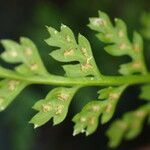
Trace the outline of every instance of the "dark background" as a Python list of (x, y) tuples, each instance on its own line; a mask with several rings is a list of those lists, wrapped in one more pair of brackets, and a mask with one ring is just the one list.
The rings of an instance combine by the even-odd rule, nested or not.
[[(45, 64), (50, 71), (57, 74), (61, 74), (63, 72), (59, 64), (51, 58), (48, 54), (52, 49), (51, 47), (47, 46), (43, 39), (47, 39), (48, 35), (46, 31), (45, 25), (49, 25), (59, 29), (60, 24), (63, 23), (69, 26), (73, 30), (76, 35), (80, 32), (90, 40), (97, 63), (99, 67), (104, 74), (115, 75), (120, 64), (129, 60), (127, 57), (118, 58), (110, 56), (103, 51), (103, 44), (99, 42), (87, 26), (88, 18), (92, 16), (97, 16), (97, 11), (100, 10), (107, 12), (111, 18), (118, 17), (122, 18), (127, 24), (129, 32), (129, 36), (131, 39), (133, 30), (140, 31), (142, 27), (140, 20), (142, 13), (145, 12), (150, 11), (150, 4), (148, 0), (0, 0), (0, 39), (8, 38), (13, 39), (18, 41), (20, 36), (26, 36), (31, 38), (37, 45), (42, 58), (43, 58)], [(86, 137), (83, 135), (79, 135), (75, 137), (72, 136), (73, 124), (71, 120), (74, 114), (81, 110), (82, 106), (89, 101), (96, 98), (96, 90), (99, 88), (84, 88), (76, 95), (69, 110), (69, 113), (65, 121), (60, 125), (53, 127), (51, 121), (38, 129), (34, 130), (32, 125), (28, 124), (28, 122), (35, 113), (31, 108), (36, 101), (44, 97), (52, 87), (39, 85), (38, 87), (34, 85), (25, 89), (8, 108), (6, 111), (0, 113), (0, 150), (76, 150), (107, 150), (107, 139), (105, 135), (106, 130), (112, 121), (116, 118), (121, 117), (124, 112), (135, 109), (144, 102), (138, 99), (139, 87), (135, 86), (128, 88), (122, 97), (118, 105), (114, 118), (107, 125), (100, 125), (97, 131), (93, 135)], [(147, 125), (144, 125), (144, 129), (140, 135), (135, 139), (131, 141), (124, 141), (116, 150), (150, 150), (150, 130)], [(148, 40), (144, 37), (145, 47), (145, 53), (147, 66), (150, 68), (150, 54)], [(0, 45), (1, 51), (4, 50)]]

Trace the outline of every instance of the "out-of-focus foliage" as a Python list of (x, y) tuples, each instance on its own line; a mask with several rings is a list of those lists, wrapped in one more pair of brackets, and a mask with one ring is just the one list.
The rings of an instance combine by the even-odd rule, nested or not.
[(136, 137), (141, 131), (143, 127), (144, 122), (146, 118), (146, 117), (150, 115), (150, 105), (148, 104), (141, 107), (134, 111), (129, 112), (124, 115), (123, 118), (118, 120), (114, 122), (113, 123), (109, 129), (108, 128), (107, 134), (109, 138), (110, 139), (109, 144), (110, 147), (114, 147), (118, 146), (123, 138), (130, 140)]
[(141, 32), (146, 39), (150, 39), (150, 12), (148, 13), (149, 12), (145, 13), (147, 12), (143, 13), (141, 17), (141, 21), (142, 27)]
[(150, 85), (148, 84), (143, 86), (142, 85), (140, 97), (142, 99), (148, 100), (149, 102), (150, 98)]

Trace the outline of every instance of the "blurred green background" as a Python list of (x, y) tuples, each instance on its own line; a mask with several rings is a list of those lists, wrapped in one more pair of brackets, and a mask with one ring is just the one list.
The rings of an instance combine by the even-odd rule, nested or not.
[[(122, 18), (127, 24), (130, 38), (131, 40), (133, 30), (142, 31), (146, 19), (141, 19), (142, 13), (150, 11), (150, 4), (149, 0), (0, 0), (0, 39), (6, 38), (13, 39), (18, 41), (20, 36), (26, 36), (30, 38), (35, 42), (39, 49), (39, 53), (43, 59), (45, 64), (50, 72), (57, 74), (63, 74), (63, 71), (59, 63), (54, 60), (48, 55), (52, 48), (47, 45), (44, 41), (48, 36), (45, 26), (46, 25), (52, 26), (59, 29), (61, 23), (68, 25), (74, 32), (76, 36), (79, 32), (87, 37), (91, 43), (96, 60), (97, 63), (102, 72), (107, 75), (116, 75), (120, 63), (129, 61), (128, 57), (121, 57), (119, 58), (110, 56), (104, 52), (102, 43), (97, 40), (92, 31), (86, 26), (88, 23), (88, 18), (92, 16), (97, 16), (97, 11), (100, 10), (107, 12), (111, 18), (118, 17)], [(0, 150), (76, 150), (107, 150), (107, 139), (105, 135), (105, 132), (109, 125), (113, 120), (121, 116), (126, 111), (132, 110), (143, 103), (145, 103), (139, 100), (138, 99), (139, 86), (134, 86), (127, 89), (118, 105), (115, 115), (111, 122), (107, 124), (105, 125), (100, 125), (97, 131), (93, 135), (86, 137), (83, 135), (79, 135), (75, 137), (72, 136), (73, 126), (71, 120), (74, 114), (81, 110), (82, 106), (89, 101), (96, 98), (96, 90), (99, 88), (84, 88), (77, 94), (73, 101), (69, 110), (69, 113), (65, 121), (60, 125), (53, 127), (51, 121), (44, 126), (38, 129), (34, 130), (32, 125), (28, 124), (28, 122), (35, 113), (31, 108), (36, 101), (44, 97), (52, 87), (40, 85), (38, 86), (33, 85), (25, 89), (9, 107), (6, 111), (0, 113)], [(150, 130), (146, 124), (141, 135), (132, 141), (124, 141), (118, 148), (118, 150), (146, 150), (146, 146), (150, 150)], [(149, 36), (144, 36), (146, 64), (150, 70), (150, 46), (147, 37)], [(4, 49), (0, 46), (1, 51)]]

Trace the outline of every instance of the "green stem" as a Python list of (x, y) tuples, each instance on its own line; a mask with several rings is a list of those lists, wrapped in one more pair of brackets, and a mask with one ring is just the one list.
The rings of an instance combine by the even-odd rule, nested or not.
[(32, 84), (38, 84), (55, 85), (72, 86), (72, 85), (85, 86), (89, 86), (112, 85), (118, 85), (129, 84), (129, 85), (133, 84), (150, 83), (150, 74), (143, 75), (139, 75), (121, 76), (101, 76), (99, 79), (91, 77), (70, 78), (50, 74), (45, 76), (38, 75), (34, 76), (27, 76), (21, 75), (13, 71), (8, 69), (0, 68), (0, 77), (3, 78), (7, 78), (15, 80), (20, 80), (25, 81)]

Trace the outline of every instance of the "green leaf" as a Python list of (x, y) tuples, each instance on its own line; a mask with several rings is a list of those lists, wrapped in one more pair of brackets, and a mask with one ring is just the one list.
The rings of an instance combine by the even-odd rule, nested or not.
[[(61, 123), (65, 119), (72, 99), (78, 89), (85, 86), (107, 86), (107, 87), (98, 91), (98, 100), (92, 101), (86, 104), (81, 111), (73, 118), (73, 122), (75, 123), (73, 136), (74, 135), (85, 132), (87, 136), (91, 134), (97, 129), (100, 117), (102, 125), (103, 124), (109, 121), (112, 117), (116, 109), (116, 106), (123, 92), (130, 84), (137, 83), (144, 83), (149, 82), (149, 75), (145, 65), (143, 54), (143, 41), (141, 35), (134, 31), (132, 42), (128, 37), (127, 28), (125, 22), (120, 19), (115, 19), (115, 23), (114, 26), (107, 14), (103, 12), (99, 12), (99, 17), (91, 18), (89, 26), (92, 30), (98, 31), (96, 35), (100, 41), (104, 42), (107, 45), (104, 47), (105, 51), (114, 56), (122, 56), (126, 55), (132, 60), (129, 62), (121, 65), (119, 71), (123, 76), (106, 76), (101, 74), (97, 66), (93, 56), (91, 46), (88, 40), (82, 35), (80, 33), (76, 39), (71, 29), (65, 25), (61, 25), (60, 32), (51, 27), (47, 27), (50, 37), (45, 41), (51, 46), (56, 47), (50, 54), (54, 59), (60, 62), (64, 62), (62, 66), (65, 72), (64, 76), (53, 75), (48, 73), (38, 53), (37, 48), (33, 42), (27, 38), (21, 38), (19, 43), (9, 40), (2, 40), (1, 42), (5, 50), (1, 55), (1, 58), (7, 63), (14, 64), (17, 66), (13, 69), (7, 69), (0, 66), (0, 110), (5, 109), (22, 90), (27, 86), (34, 83), (37, 84), (42, 84), (67, 86), (69, 87), (58, 87), (50, 91), (46, 97), (36, 102), (33, 107), (38, 113), (31, 119), (30, 123), (34, 124), (35, 129), (36, 128), (43, 125), (53, 118), (53, 125)], [(114, 122), (108, 131), (107, 134), (110, 140), (109, 144), (111, 147), (115, 147), (120, 143), (123, 138), (127, 139), (131, 139), (135, 137), (140, 133), (146, 118), (150, 118), (150, 106), (148, 102), (137, 110), (126, 113), (122, 118)], [(140, 97), (143, 99), (150, 100), (149, 90), (150, 92), (150, 86), (147, 84), (142, 87), (142, 91)], [(134, 76), (133, 74), (139, 74)], [(122, 77), (126, 75), (129, 76)]]
[[(76, 64), (71, 64), (63, 66), (67, 76), (70, 77), (75, 77), (91, 75), (97, 77), (101, 76), (100, 75), (99, 71), (96, 65), (94, 58), (92, 54), (90, 43), (88, 41), (83, 35), (79, 34), (78, 39), (78, 44), (76, 41), (73, 33), (70, 28), (64, 25), (61, 26), (61, 30), (60, 32), (50, 27), (47, 27), (50, 34), (50, 38), (49, 38), (45, 41), (51, 46), (57, 47), (60, 49), (55, 50), (50, 53), (51, 56), (58, 61), (63, 62), (68, 62), (66, 63), (72, 62), (76, 62)], [(75, 75), (73, 72), (74, 69)]]
[(142, 67), (140, 63), (138, 62), (133, 62), (129, 63), (120, 65), (119, 73), (123, 74), (124, 75), (129, 75), (135, 73), (141, 73), (141, 68), (142, 70), (141, 66)]
[(117, 104), (119, 99), (120, 99), (121, 95), (127, 86), (121, 86), (117, 87), (110, 87), (103, 89), (99, 91), (98, 90), (99, 96), (98, 98), (102, 100), (100, 103), (105, 103), (103, 104), (104, 108), (104, 109), (102, 113), (101, 119), (101, 123), (103, 123), (103, 124), (109, 121), (112, 117), (115, 111), (116, 107)]
[(17, 43), (11, 40), (2, 40), (1, 42), (5, 49), (5, 50), (1, 55), (2, 59), (9, 63), (23, 63), (15, 68), (17, 72), (28, 76), (32, 74), (47, 74), (47, 72), (45, 68), (37, 51), (37, 49), (33, 42), (27, 38), (21, 38), (20, 40), (20, 44)]
[(39, 54), (36, 46), (35, 45), (30, 39), (26, 38), (21, 38), (20, 41), (22, 48), (23, 46), (24, 57), (24, 61), (23, 61), (25, 65), (29, 67), (31, 71), (37, 74), (41, 74), (43, 75), (47, 74), (47, 72), (43, 64)]
[(36, 103), (32, 108), (38, 111), (40, 111), (31, 119), (30, 123), (33, 123), (35, 127), (35, 128), (41, 126), (47, 122), (52, 118), (53, 118), (53, 121), (54, 125), (61, 123), (65, 118), (67, 114), (68, 110), (68, 108), (73, 97), (78, 88), (78, 87), (69, 88), (59, 87), (60, 88), (56, 88), (51, 91), (50, 92), (46, 97), (46, 98), (37, 102)]
[(90, 22), (88, 26), (93, 30), (97, 31), (98, 32), (96, 35), (100, 41), (101, 41), (110, 45), (103, 48), (110, 54), (114, 56), (119, 56), (128, 55), (132, 59), (130, 63), (125, 64), (121, 65), (121, 69), (119, 71), (121, 74), (126, 75), (137, 73), (139, 73), (146, 74), (147, 72), (145, 65), (145, 63), (143, 57), (143, 41), (141, 35), (136, 32), (134, 32), (133, 37), (133, 42), (130, 41), (128, 37), (126, 25), (123, 20), (115, 18), (115, 26), (113, 26), (109, 18), (106, 13), (102, 12), (99, 12), (99, 17), (94, 18), (90, 18)]
[(23, 58), (22, 53), (23, 49), (22, 48), (17, 42), (10, 40), (1, 40), (1, 42), (5, 49), (5, 53), (4, 51), (1, 55), (1, 58), (7, 62), (12, 63), (19, 63), (21, 62)]
[(109, 137), (109, 144), (108, 142), (109, 147), (114, 148), (118, 146), (121, 142), (124, 135), (127, 129), (127, 125), (126, 123), (119, 120), (116, 121), (111, 124), (111, 126), (107, 132), (107, 136)]
[(28, 84), (28, 83), (22, 81), (16, 80), (6, 79), (4, 79), (0, 81), (0, 111), (4, 110), (16, 97)]
[(92, 70), (81, 69), (83, 68), (78, 64), (76, 65), (63, 65), (63, 68), (66, 73), (66, 76), (71, 77), (82, 77), (90, 75), (92, 75)]
[(113, 27), (107, 14), (101, 11), (99, 11), (99, 17), (90, 18), (89, 21), (90, 19), (90, 23), (88, 25), (91, 29), (99, 32), (104, 33), (107, 31), (111, 31)]
[[(125, 138), (130, 140), (131, 139), (135, 138), (141, 131), (144, 123), (146, 112), (142, 110), (138, 110), (138, 111), (126, 113), (124, 116), (125, 123), (126, 121), (130, 127), (129, 127), (125, 135)], [(134, 119), (134, 123), (133, 121)]]
[[(5, 75), (8, 74), (12, 75), (12, 78), (16, 72), (23, 75), (24, 76), (43, 75), (47, 75), (47, 72), (43, 64), (39, 55), (36, 47), (32, 41), (27, 38), (22, 38), (24, 37), (20, 38), (20, 44), (17, 43), (17, 42), (10, 40), (1, 40), (2, 45), (4, 46), (5, 50), (1, 55), (1, 58), (8, 63), (12, 63), (14, 64), (19, 63), (19, 64), (15, 69), (15, 71), (13, 71), (0, 67), (1, 74)], [(32, 84), (26, 81), (23, 81), (19, 79), (13, 79), (9, 78), (8, 80), (7, 78), (0, 81), (0, 110), (4, 110), (15, 98), (25, 87)]]
[(144, 37), (149, 40), (150, 38), (150, 12), (144, 12), (141, 17), (141, 23), (142, 27), (141, 32)]
[[(143, 54), (143, 41), (141, 36), (136, 32), (134, 32), (133, 37), (133, 41), (131, 42), (128, 37), (126, 24), (120, 19), (115, 19), (115, 26), (113, 26), (109, 18), (106, 13), (100, 12), (99, 13), (99, 17), (93, 18), (90, 19), (90, 22), (88, 26), (93, 30), (97, 31), (98, 32), (96, 35), (100, 41), (101, 41), (110, 45), (104, 47), (105, 51), (114, 56), (121, 56), (126, 55), (130, 57), (131, 58), (131, 62), (121, 65), (119, 71), (122, 75), (129, 75), (137, 73), (142, 74), (146, 74), (147, 70), (145, 64)], [(133, 122), (134, 118), (132, 114), (127, 114), (125, 118), (125, 119), (114, 122), (111, 127), (107, 133), (110, 139), (109, 146), (112, 147), (116, 147), (121, 141), (125, 134), (128, 139), (135, 137), (141, 130), (143, 123), (143, 118), (145, 117), (137, 118), (137, 119), (134, 124)], [(100, 94), (99, 98), (104, 100), (106, 104), (104, 108), (104, 113), (102, 113), (102, 122), (107, 122), (112, 116), (114, 112), (118, 99), (111, 101), (110, 98), (110, 93), (113, 93), (113, 88), (107, 88), (109, 89), (104, 89), (99, 92)], [(107, 109), (111, 108), (109, 112), (110, 113), (107, 113)], [(124, 89), (122, 89), (120, 93), (122, 93)], [(137, 124), (137, 128), (133, 126)], [(127, 130), (128, 128), (128, 132), (127, 134)], [(144, 97), (146, 94), (145, 92)]]
[(150, 115), (150, 105), (148, 104), (142, 106), (141, 107), (134, 111), (129, 112), (124, 115), (122, 119), (117, 120), (112, 123), (107, 132), (107, 135), (109, 139), (109, 146), (113, 148), (117, 147), (121, 142), (123, 138), (127, 139), (128, 140), (135, 138), (141, 131), (145, 120), (148, 115)]
[(102, 107), (99, 101), (91, 101), (93, 102), (89, 102), (86, 106), (85, 105), (81, 112), (74, 116), (76, 117), (73, 118), (73, 122), (75, 123), (74, 130), (73, 136), (74, 134), (74, 136), (80, 133), (82, 133), (86, 132), (86, 134), (87, 136), (91, 134), (96, 130), (98, 125), (99, 115), (100, 115), (102, 111)]
[(85, 132), (87, 136), (93, 133), (97, 128), (99, 120), (99, 116), (101, 115), (101, 122), (104, 123), (108, 122), (112, 117), (114, 113), (116, 106), (117, 103), (119, 99), (121, 94), (126, 87), (127, 86), (121, 86), (119, 87), (111, 87), (103, 89), (98, 92), (100, 94), (99, 99), (101, 99), (101, 101), (92, 101), (85, 105), (81, 111), (73, 118), (73, 122), (75, 123), (74, 130), (74, 131), (73, 135), (77, 135), (77, 134)]
[(147, 85), (143, 85), (141, 89), (140, 99), (141, 98), (142, 99), (146, 99), (144, 100), (150, 101), (150, 85), (148, 83)]

